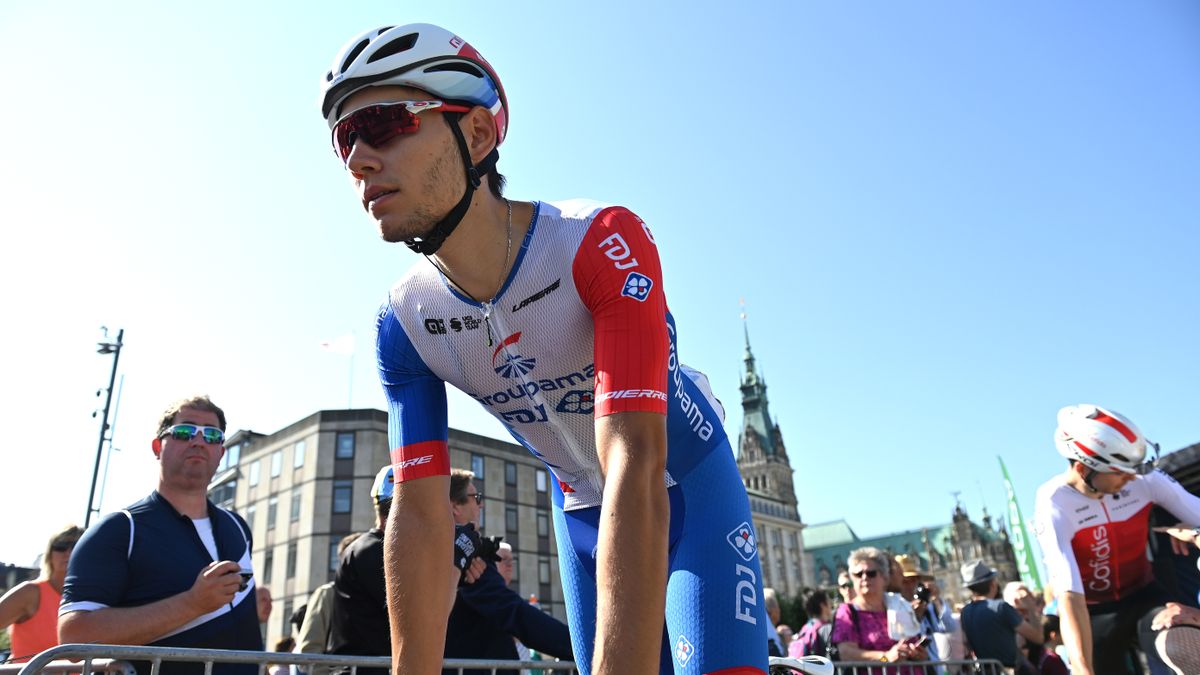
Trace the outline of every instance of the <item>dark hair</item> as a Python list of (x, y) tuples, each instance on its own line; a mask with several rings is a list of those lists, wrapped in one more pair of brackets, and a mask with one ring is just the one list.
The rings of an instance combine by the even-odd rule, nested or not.
[(464, 503), (468, 500), (467, 493), (468, 487), (475, 476), (473, 472), (461, 469), (452, 469), (450, 479), (449, 497), (452, 502), (460, 504)]
[(362, 532), (354, 532), (342, 538), (338, 545), (338, 558), (340, 559), (345, 550), (363, 534)]
[(223, 410), (214, 404), (207, 395), (198, 395), (174, 401), (160, 416), (156, 438), (161, 438), (168, 428), (172, 426), (177, 415), (184, 409), (191, 409), (210, 412), (216, 415), (218, 419), (218, 426), (222, 431), (226, 431), (226, 419)]
[(1051, 633), (1056, 633), (1061, 634), (1060, 625), (1060, 617), (1054, 614), (1045, 614), (1042, 619), (1042, 625), (1043, 639), (1047, 641), (1050, 640)]
[(810, 619), (819, 618), (821, 614), (822, 607), (826, 606), (830, 604), (830, 598), (824, 591), (818, 590), (814, 590), (805, 600), (804, 608)]
[(381, 521), (387, 522), (390, 512), (391, 499), (386, 501), (375, 503), (375, 509)]
[(298, 631), (302, 626), (307, 613), (307, 603), (294, 610), (289, 620), (289, 621)]
[(499, 173), (494, 166), (486, 175), (489, 190), (493, 196), (499, 199), (503, 199), (503, 190), (506, 184), (506, 179), (504, 175)]

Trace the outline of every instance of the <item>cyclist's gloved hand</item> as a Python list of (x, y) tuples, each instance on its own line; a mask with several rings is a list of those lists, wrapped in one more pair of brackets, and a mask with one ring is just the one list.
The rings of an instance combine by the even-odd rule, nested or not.
[[(463, 575), (480, 552), (481, 540), (473, 524), (468, 523), (461, 525), (456, 525), (454, 543), (454, 564), (460, 571)], [(462, 583), (462, 579), (460, 575), (460, 583)]]

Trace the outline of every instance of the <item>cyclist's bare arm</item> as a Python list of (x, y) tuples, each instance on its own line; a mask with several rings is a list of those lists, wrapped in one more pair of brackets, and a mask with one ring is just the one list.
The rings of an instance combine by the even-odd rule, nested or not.
[(449, 504), (449, 476), (437, 475), (396, 484), (385, 536), (385, 570), (391, 633), (393, 672), (408, 675), (437, 675), (441, 673), (447, 624), (457, 581), (452, 563), (454, 523)]
[(1084, 594), (1067, 591), (1060, 595), (1062, 637), (1070, 655), (1072, 667), (1072, 675), (1092, 675), (1092, 653), (1093, 649), (1090, 618)]
[(664, 479), (666, 456), (666, 419), (664, 415), (648, 412), (622, 412), (596, 419), (597, 448), (605, 481), (597, 560), (597, 626), (594, 674), (657, 673), (660, 656), (665, 608), (669, 506)]

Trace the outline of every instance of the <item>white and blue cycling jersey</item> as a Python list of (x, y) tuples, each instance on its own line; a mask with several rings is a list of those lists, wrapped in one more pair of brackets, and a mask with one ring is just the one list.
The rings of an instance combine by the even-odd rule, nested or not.
[(595, 547), (604, 483), (595, 444), (594, 419), (619, 412), (640, 411), (666, 415), (668, 436), (665, 481), (671, 507), (669, 533), (670, 573), (663, 647), (664, 673), (765, 673), (767, 660), (761, 603), (761, 577), (748, 500), (722, 425), (723, 411), (709, 390), (706, 378), (679, 362), (676, 330), (666, 304), (657, 247), (648, 226), (629, 210), (580, 201), (536, 204), (532, 221), (507, 279), (491, 303), (478, 303), (456, 291), (436, 269), (422, 261), (394, 286), (378, 317), (377, 356), (389, 407), (389, 437), (397, 482), (450, 473), (445, 383), (470, 395), (507, 427), (515, 439), (546, 464), (557, 480), (555, 523), (576, 661), (588, 672), (595, 629)]

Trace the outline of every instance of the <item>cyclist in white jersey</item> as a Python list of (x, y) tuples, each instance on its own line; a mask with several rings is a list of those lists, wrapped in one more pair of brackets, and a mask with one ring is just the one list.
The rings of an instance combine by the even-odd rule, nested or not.
[(1151, 624), (1154, 615), (1173, 597), (1154, 580), (1147, 550), (1151, 507), (1162, 506), (1185, 525), (1168, 531), (1180, 541), (1195, 544), (1200, 517), (1200, 499), (1186, 491), (1174, 479), (1145, 462), (1147, 441), (1137, 427), (1121, 414), (1094, 405), (1068, 406), (1059, 411), (1055, 441), (1059, 452), (1071, 462), (1067, 471), (1042, 485), (1037, 492), (1035, 527), (1053, 587), (1059, 598), (1063, 640), (1071, 656), (1072, 675), (1126, 675), (1128, 651), (1136, 641), (1149, 660), (1152, 674), (1171, 673), (1157, 656)]
[(351, 40), (337, 56), (323, 83), (322, 113), (331, 129), (333, 144), (383, 237), (426, 255), (393, 289), (378, 316), (377, 360), (389, 407), (389, 434), (396, 485), (384, 543), (394, 673), (439, 673), (449, 607), (439, 589), (454, 524), (446, 505), (449, 468), (445, 383), (452, 384), (477, 400), (554, 473), (554, 520), (575, 659), (582, 673), (766, 675), (767, 663), (761, 573), (748, 499), (722, 426), (721, 411), (702, 376), (679, 362), (676, 331), (666, 303), (656, 244), (648, 226), (627, 209), (586, 202), (514, 202), (503, 197), (495, 163), (508, 126), (508, 102), (493, 67), (461, 38), (434, 25), (416, 24), (371, 30)]

